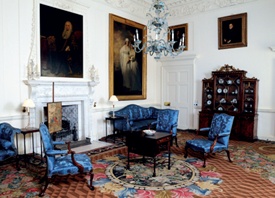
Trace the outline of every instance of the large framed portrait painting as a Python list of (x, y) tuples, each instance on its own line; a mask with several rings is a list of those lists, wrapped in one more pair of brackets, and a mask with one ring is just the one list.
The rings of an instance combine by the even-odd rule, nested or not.
[(242, 13), (240, 14), (232, 15), (224, 17), (218, 18), (218, 34), (219, 36), (218, 41), (219, 45), (218, 48), (221, 49), (233, 48), (242, 47), (246, 47), (247, 45), (247, 13)]
[(40, 61), (41, 69), (41, 77), (60, 77), (79, 78), (83, 78), (83, 16), (79, 14), (56, 8), (46, 5), (40, 4), (40, 53), (41, 63)]
[(147, 56), (144, 52), (136, 53), (132, 46), (136, 32), (137, 30), (139, 35), (139, 39), (142, 40), (142, 43), (146, 42), (146, 33), (145, 26), (136, 22), (111, 14), (109, 16), (109, 31), (110, 29), (109, 43), (109, 95), (116, 95), (119, 100), (131, 100), (146, 99), (146, 92)]

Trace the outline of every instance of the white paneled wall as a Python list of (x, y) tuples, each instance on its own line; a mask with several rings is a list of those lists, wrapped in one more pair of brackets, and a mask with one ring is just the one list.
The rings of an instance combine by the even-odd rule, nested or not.
[[(33, 34), (39, 37), (39, 13), (37, 9), (40, 2), (51, 6), (74, 7), (76, 11), (82, 10), (84, 15), (85, 43), (85, 80), (89, 80), (89, 69), (93, 64), (98, 70), (100, 82), (94, 89), (93, 101), (97, 104), (95, 108), (92, 103), (88, 108), (89, 114), (89, 129), (95, 138), (100, 138), (105, 135), (105, 117), (111, 109), (111, 104), (108, 100), (109, 86), (109, 12), (143, 24), (148, 23), (143, 12), (130, 12), (134, 10), (108, 6), (107, 1), (89, 0), (72, 1), (68, 0), (0, 0), (0, 89), (1, 93), (0, 102), (0, 122), (8, 122), (17, 127), (24, 127), (27, 122), (27, 116), (21, 112), (22, 102), (29, 97), (28, 87), (23, 82), (26, 78), (26, 69), (31, 51)], [(195, 111), (199, 111), (201, 100), (201, 79), (211, 77), (211, 71), (215, 70), (226, 64), (232, 65), (237, 68), (247, 70), (249, 77), (254, 76), (259, 79), (259, 112), (258, 135), (260, 139), (275, 140), (274, 122), (275, 102), (275, 86), (274, 82), (275, 70), (275, 52), (270, 51), (269, 46), (275, 46), (275, 28), (273, 20), (275, 16), (275, 0), (257, 0), (249, 3), (232, 6), (185, 16), (180, 16), (168, 19), (171, 26), (185, 23), (189, 23), (189, 51), (184, 53), (197, 54), (194, 71), (194, 99), (198, 100), (199, 104)], [(247, 12), (248, 18), (248, 47), (218, 50), (218, 28), (217, 21), (220, 17)], [(121, 101), (117, 104), (116, 109), (131, 103), (143, 105), (160, 105), (160, 87), (161, 83), (160, 72), (160, 64), (151, 57), (148, 57), (147, 66), (147, 100)], [(35, 49), (37, 54), (39, 47), (39, 42), (35, 41)], [(194, 118), (198, 117), (195, 112)], [(52, 81), (57, 79), (48, 79)]]

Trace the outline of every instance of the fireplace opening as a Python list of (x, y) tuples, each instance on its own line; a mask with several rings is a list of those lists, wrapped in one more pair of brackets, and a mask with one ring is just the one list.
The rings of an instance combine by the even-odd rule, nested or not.
[[(51, 134), (53, 141), (78, 141), (79, 137), (78, 130), (78, 106), (76, 105), (62, 105), (62, 129), (59, 131), (52, 133)], [(44, 122), (48, 127), (48, 124), (47, 107), (44, 107)]]

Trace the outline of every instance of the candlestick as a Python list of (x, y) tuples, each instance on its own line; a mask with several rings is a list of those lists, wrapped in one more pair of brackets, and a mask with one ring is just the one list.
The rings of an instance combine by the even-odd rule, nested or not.
[(136, 30), (136, 37), (138, 41), (139, 39), (139, 37), (138, 30)]
[(172, 41), (174, 41), (174, 30), (172, 30)]

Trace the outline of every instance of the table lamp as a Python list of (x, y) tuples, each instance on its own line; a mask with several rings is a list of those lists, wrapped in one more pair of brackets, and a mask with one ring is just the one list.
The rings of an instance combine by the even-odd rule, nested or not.
[(30, 108), (34, 108), (35, 106), (34, 102), (32, 102), (34, 101), (30, 99), (26, 99), (23, 103), (22, 108), (23, 106), (23, 112), (27, 112), (26, 111), (28, 112), (28, 125), (24, 128), (28, 128), (30, 125)]
[(110, 101), (112, 102), (113, 106), (113, 112), (112, 117), (115, 117), (114, 107), (115, 107), (114, 103), (118, 101), (118, 98), (114, 95), (112, 95), (109, 100)]

